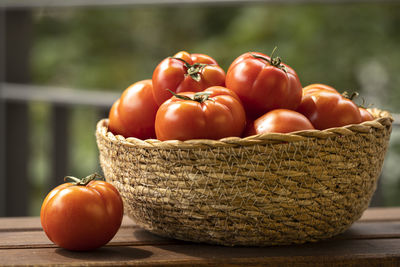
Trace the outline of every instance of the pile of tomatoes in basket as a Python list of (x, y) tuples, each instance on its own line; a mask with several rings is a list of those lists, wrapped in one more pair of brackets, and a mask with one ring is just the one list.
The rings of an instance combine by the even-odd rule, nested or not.
[(283, 63), (280, 58), (256, 52), (245, 53), (236, 58), (231, 64), (226, 73), (211, 56), (203, 54), (192, 54), (182, 51), (161, 61), (153, 72), (152, 79), (136, 82), (126, 89), (112, 107), (109, 116), (109, 130), (115, 134), (142, 139), (156, 138), (160, 140), (219, 139), (227, 137), (243, 137), (270, 132), (281, 133), (315, 129), (320, 130), (354, 124), (373, 119), (372, 115), (366, 110), (360, 107), (331, 87), (323, 84), (312, 84), (303, 88), (296, 72), (289, 66)]

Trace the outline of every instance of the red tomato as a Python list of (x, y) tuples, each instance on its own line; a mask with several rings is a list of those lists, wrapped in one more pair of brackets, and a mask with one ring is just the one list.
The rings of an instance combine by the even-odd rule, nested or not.
[(157, 112), (155, 126), (157, 139), (162, 140), (178, 140), (201, 139), (219, 139), (232, 136), (241, 136), (246, 122), (244, 109), (239, 99), (234, 92), (223, 87), (217, 86), (209, 88), (202, 92), (185, 92), (173, 97), (162, 104)]
[(310, 121), (303, 115), (295, 111), (286, 109), (276, 109), (271, 111), (270, 111), (265, 114), (257, 119), (253, 122), (252, 126), (247, 129), (246, 136), (265, 133), (286, 133), (304, 130), (313, 130), (314, 128)]
[(144, 80), (135, 83), (128, 87), (122, 94), (119, 100), (114, 103), (109, 114), (109, 130), (115, 134), (119, 134), (125, 137), (135, 137), (141, 139), (155, 138), (155, 133), (154, 126), (155, 118), (158, 107), (154, 100), (152, 93), (152, 80)]
[(246, 124), (243, 132), (242, 137), (246, 137), (251, 135), (255, 135), (256, 134), (254, 130), (254, 119), (250, 118), (251, 117), (246, 116)]
[(323, 84), (312, 84), (303, 88), (303, 95), (308, 94), (314, 93), (316, 92), (323, 91), (335, 93), (339, 93), (336, 89), (330, 86)]
[(359, 109), (361, 117), (362, 122), (366, 121), (370, 121), (375, 119), (374, 118), (372, 114), (367, 110), (365, 108), (359, 107)]
[(308, 118), (314, 126), (317, 129), (321, 130), (334, 127), (339, 127), (351, 124), (357, 124), (361, 122), (361, 116), (358, 107), (350, 100), (341, 96), (340, 94), (324, 91), (318, 91), (316, 92), (304, 95), (301, 103), (297, 110)]
[(253, 52), (249, 52), (238, 57), (230, 66), (227, 72), (226, 81), (226, 87), (236, 92), (240, 98), (248, 115), (253, 118), (256, 118), (271, 110), (280, 108), (291, 109), (296, 109), (300, 103), (302, 95), (302, 87), (299, 79), (295, 71), (288, 66), (282, 63), (279, 57), (271, 58), (264, 54)]
[(217, 63), (213, 58), (203, 54), (190, 54), (184, 51), (181, 51), (174, 55), (163, 60), (156, 68), (153, 73), (152, 82), (153, 80), (153, 92), (154, 98), (157, 104), (160, 105), (168, 99), (172, 97), (172, 95), (168, 90), (178, 93), (189, 91), (194, 92), (199, 92), (211, 86), (225, 86), (225, 72)]
[(53, 189), (47, 196), (42, 204), (40, 217), (42, 226), (49, 239), (57, 245), (65, 249), (83, 251), (96, 249), (108, 243), (114, 236), (118, 230), (121, 224), (123, 215), (123, 202), (117, 190), (110, 184), (104, 181), (92, 180), (97, 176), (91, 175), (75, 183), (65, 183)]

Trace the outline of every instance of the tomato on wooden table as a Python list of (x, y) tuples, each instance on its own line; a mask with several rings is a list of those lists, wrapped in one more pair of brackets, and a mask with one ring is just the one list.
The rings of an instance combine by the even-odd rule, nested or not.
[(249, 52), (240, 56), (234, 60), (227, 71), (226, 82), (226, 87), (237, 93), (243, 104), (247, 114), (254, 119), (262, 115), (271, 110), (280, 108), (293, 110), (297, 108), (300, 103), (302, 95), (302, 86), (298, 77), (295, 71), (287, 65), (283, 64), (280, 58), (271, 56), (271, 58), (264, 54), (256, 52)]
[(118, 230), (121, 224), (123, 216), (123, 202), (117, 190), (109, 183), (99, 180), (94, 180), (97, 176), (91, 175), (81, 180), (73, 177), (69, 177), (75, 181), (71, 183), (65, 183), (53, 189), (46, 197), (42, 205), (40, 214), (42, 227), (49, 239), (57, 245), (65, 249), (81, 251), (92, 250), (101, 247), (110, 241), (114, 236)]
[(204, 54), (191, 54), (185, 51), (180, 51), (172, 57), (169, 57), (160, 62), (158, 66), (154, 70), (152, 78), (153, 84), (153, 95), (157, 104), (160, 105), (171, 97), (169, 90), (175, 93), (188, 92), (200, 92), (211, 86), (225, 86), (225, 72), (212, 57)]
[(315, 129), (309, 120), (303, 115), (295, 111), (286, 109), (276, 109), (268, 112), (254, 121), (251, 126), (247, 127), (245, 136), (266, 133), (287, 133), (304, 130), (311, 130)]
[(158, 107), (154, 100), (152, 92), (152, 80), (144, 80), (135, 83), (130, 86), (124, 91), (119, 99), (115, 102), (110, 110), (109, 117), (109, 124), (108, 126), (110, 131), (115, 134), (119, 134), (125, 137), (135, 137), (141, 139), (155, 138), (155, 133), (154, 126), (155, 118)]
[(164, 141), (167, 140), (180, 140), (182, 141), (192, 139), (220, 139), (226, 137), (241, 136), (246, 123), (246, 116), (242, 105), (237, 95), (232, 91), (220, 86), (213, 86), (201, 92), (186, 92), (176, 95), (165, 102), (160, 106), (156, 116), (155, 126), (157, 139)]

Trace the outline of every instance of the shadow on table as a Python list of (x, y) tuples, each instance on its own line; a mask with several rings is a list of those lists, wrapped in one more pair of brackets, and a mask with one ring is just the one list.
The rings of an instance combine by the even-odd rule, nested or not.
[(150, 257), (152, 254), (152, 252), (136, 248), (127, 247), (123, 246), (106, 246), (93, 251), (87, 252), (70, 251), (60, 248), (56, 249), (55, 252), (60, 255), (68, 258), (80, 260), (91, 261), (108, 261), (106, 262), (113, 261), (129, 261), (142, 259)]
[(148, 243), (152, 245), (157, 245), (174, 244), (178, 244), (187, 243), (184, 241), (162, 236), (141, 228), (133, 230), (133, 236), (135, 240), (140, 240), (145, 243)]

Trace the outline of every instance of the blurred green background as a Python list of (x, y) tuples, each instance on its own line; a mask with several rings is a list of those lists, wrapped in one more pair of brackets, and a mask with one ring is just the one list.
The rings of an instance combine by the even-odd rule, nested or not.
[[(400, 3), (375, 3), (363, 4), (261, 4), (196, 6), (198, 5), (100, 7), (94, 8), (56, 8), (36, 9), (34, 13), (34, 38), (31, 62), (33, 84), (38, 84), (121, 92), (131, 84), (139, 80), (150, 78), (155, 67), (162, 59), (182, 50), (194, 53), (204, 53), (214, 57), (225, 70), (236, 57), (247, 51), (257, 51), (269, 54), (276, 45), (278, 55), (289, 65), (296, 70), (303, 85), (314, 83), (325, 83), (341, 91), (358, 91), (361, 95), (358, 101), (400, 114), (400, 46)], [(97, 118), (95, 109), (87, 107), (73, 108), (70, 131), (71, 137), (71, 157), (66, 175), (84, 176), (99, 169), (94, 133)], [(34, 123), (32, 130), (30, 164), (31, 182), (34, 189), (34, 199), (30, 213), (38, 216), (41, 202), (47, 192), (43, 192), (43, 185), (50, 179), (48, 161), (50, 155), (49, 138), (46, 126), (49, 122), (49, 105), (32, 102), (29, 109)], [(400, 133), (395, 127), (391, 140), (391, 146), (386, 159), (380, 187), (383, 193), (382, 206), (400, 205), (400, 167)]]

